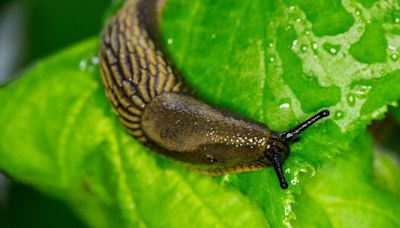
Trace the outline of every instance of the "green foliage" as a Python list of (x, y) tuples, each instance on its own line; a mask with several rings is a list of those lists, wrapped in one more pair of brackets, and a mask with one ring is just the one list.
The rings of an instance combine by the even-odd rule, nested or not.
[(310, 180), (305, 183), (304, 188), (304, 192), (299, 196), (294, 209), (297, 219), (294, 223), (294, 227), (309, 227), (317, 224), (320, 227), (397, 227), (400, 222), (398, 215), (400, 210), (399, 197), (399, 180), (398, 176), (400, 164), (394, 160), (390, 155), (382, 151), (376, 151), (373, 158), (371, 141), (365, 134), (361, 134), (352, 143), (352, 150), (344, 151), (338, 159), (334, 162), (327, 162), (324, 166), (315, 176), (318, 181)]
[[(375, 63), (386, 62), (387, 56), (386, 52), (387, 46), (387, 42), (384, 29), (381, 23), (375, 21), (366, 25), (364, 33), (358, 41), (352, 45), (349, 51), (354, 58), (360, 62), (364, 63), (368, 63), (370, 64)], [(371, 48), (376, 47), (378, 48)]]
[[(387, 190), (397, 195), (397, 197), (400, 197), (400, 189), (398, 185), (400, 181), (400, 176), (396, 174), (400, 174), (400, 164), (399, 155), (393, 154), (393, 152), (388, 152), (381, 148), (377, 148), (374, 152), (374, 171), (375, 169), (373, 182), (383, 189)], [(399, 202), (395, 200), (394, 200), (393, 202)]]
[[(236, 111), (265, 123), (275, 130), (283, 130), (293, 126), (322, 108), (330, 108), (332, 117), (304, 133), (301, 141), (292, 146), (292, 153), (284, 166), (291, 187), (285, 191), (280, 189), (274, 171), (268, 167), (260, 171), (214, 178), (186, 172), (172, 162), (157, 155), (134, 140), (123, 130), (112, 112), (101, 85), (97, 63), (98, 39), (91, 39), (39, 63), (18, 80), (0, 89), (0, 134), (4, 137), (0, 144), (0, 168), (11, 176), (64, 199), (91, 225), (97, 227), (133, 226), (145, 227), (185, 226), (254, 227), (291, 225), (298, 226), (360, 226), (364, 225), (399, 226), (399, 185), (395, 173), (384, 171), (380, 165), (373, 169), (372, 144), (364, 132), (367, 124), (385, 113), (387, 105), (396, 102), (400, 97), (400, 90), (394, 88), (400, 83), (400, 61), (391, 57), (399, 54), (400, 40), (392, 31), (400, 26), (395, 20), (383, 20), (400, 4), (395, 2), (383, 4), (383, 0), (366, 9), (359, 3), (350, 1), (319, 1), (319, 6), (326, 16), (315, 10), (315, 1), (260, 1), (168, 0), (162, 22), (162, 32), (165, 45), (172, 58), (189, 82), (207, 101)], [(392, 164), (390, 170), (398, 171), (398, 163), (391, 158), (377, 159), (383, 164)], [(374, 49), (372, 55), (361, 50)], [(372, 33), (369, 19), (374, 19)]]

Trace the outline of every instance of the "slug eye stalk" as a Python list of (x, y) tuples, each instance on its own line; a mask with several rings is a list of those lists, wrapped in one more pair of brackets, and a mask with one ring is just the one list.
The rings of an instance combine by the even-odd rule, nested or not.
[(279, 181), (281, 189), (286, 189), (288, 188), (288, 184), (285, 178), (284, 173), (282, 167), (282, 163), (280, 157), (279, 159), (279, 154), (276, 150), (275, 153), (271, 154), (268, 158), (272, 164)]
[(309, 127), (318, 121), (326, 117), (330, 114), (328, 110), (324, 109), (318, 113), (302, 123), (295, 127), (287, 131), (282, 132), (273, 134), (271, 138), (271, 142), (269, 144), (269, 148), (266, 152), (266, 156), (269, 161), (273, 166), (277, 176), (280, 183), (280, 187), (283, 189), (289, 188), (287, 182), (285, 178), (282, 166), (283, 161), (286, 159), (289, 153), (289, 144), (296, 140), (301, 133)]
[(292, 129), (289, 130), (284, 132), (279, 133), (279, 136), (277, 137), (284, 139), (288, 142), (290, 142), (294, 140), (297, 137), (305, 130), (318, 121), (330, 115), (329, 110), (325, 109), (323, 110), (322, 110), (310, 118)]

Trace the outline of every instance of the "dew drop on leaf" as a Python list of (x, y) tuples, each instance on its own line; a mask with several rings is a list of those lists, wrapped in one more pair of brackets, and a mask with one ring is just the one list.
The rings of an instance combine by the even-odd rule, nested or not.
[(275, 62), (275, 58), (274, 57), (270, 57), (269, 60), (271, 63), (274, 62)]
[(341, 47), (342, 46), (334, 44), (328, 43), (324, 43), (323, 45), (323, 49), (328, 52), (328, 53), (332, 55), (336, 55), (339, 51)]
[(318, 47), (318, 44), (317, 43), (313, 43), (312, 46), (312, 47), (315, 51)]
[(271, 41), (268, 45), (269, 48), (273, 48), (274, 46), (274, 45)]
[(351, 93), (347, 95), (346, 97), (347, 103), (348, 101), (349, 106), (353, 107), (355, 104), (356, 103), (354, 94)]
[(85, 71), (87, 67), (87, 60), (86, 59), (82, 59), (79, 64), (80, 68), (81, 71)]
[(298, 184), (299, 182), (298, 178), (296, 177), (295, 177), (291, 180), (291, 184), (294, 185)]
[(279, 107), (282, 109), (287, 109), (291, 106), (290, 105), (289, 103), (283, 103), (282, 105), (281, 103)]
[(298, 40), (294, 40), (292, 43), (292, 49), (295, 49), (298, 45)]
[[(368, 94), (372, 87), (368, 85), (356, 85), (353, 87), (352, 94), (353, 95), (359, 98), (365, 98), (367, 94)], [(384, 70), (380, 70), (382, 71), (380, 72), (384, 74)]]
[(91, 60), (91, 65), (96, 66), (99, 64), (99, 60), (98, 56), (93, 56)]
[(334, 119), (338, 120), (343, 119), (344, 115), (344, 112), (341, 110), (337, 110), (334, 114)]
[(291, 107), (290, 102), (291, 104), (291, 100), (289, 99), (282, 99), (279, 104), (280, 109), (287, 109)]
[(87, 71), (92, 72), (96, 69), (98, 64), (99, 64), (99, 60), (98, 56), (90, 56), (92, 57), (85, 58), (80, 60), (79, 65), (81, 71)]

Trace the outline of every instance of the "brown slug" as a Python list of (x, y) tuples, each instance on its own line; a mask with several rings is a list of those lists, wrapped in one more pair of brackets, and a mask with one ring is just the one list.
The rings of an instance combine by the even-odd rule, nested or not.
[(317, 121), (329, 115), (329, 110), (323, 110), (293, 129), (283, 132), (276, 132), (269, 129), (266, 125), (214, 107), (192, 97), (189, 93), (183, 79), (166, 59), (155, 39), (154, 23), (156, 19), (156, 6), (157, 0), (127, 0), (118, 13), (110, 20), (103, 33), (100, 50), (100, 60), (101, 74), (107, 97), (110, 101), (122, 124), (130, 134), (143, 143), (163, 155), (188, 165), (192, 170), (209, 175), (219, 175), (260, 169), (269, 166), (273, 166), (277, 175), (282, 189), (286, 189), (288, 185), (285, 179), (282, 166), (289, 154), (289, 144), (303, 131)]

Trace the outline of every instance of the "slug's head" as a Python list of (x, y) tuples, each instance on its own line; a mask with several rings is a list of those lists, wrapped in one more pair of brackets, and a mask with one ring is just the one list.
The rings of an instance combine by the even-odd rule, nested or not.
[(298, 139), (298, 135), (306, 129), (319, 120), (330, 115), (328, 110), (323, 110), (318, 113), (294, 128), (290, 130), (282, 132), (274, 133), (272, 134), (267, 146), (265, 153), (266, 158), (270, 161), (274, 168), (280, 183), (281, 189), (285, 189), (289, 186), (284, 176), (282, 165), (288, 156), (290, 151), (289, 145)]

